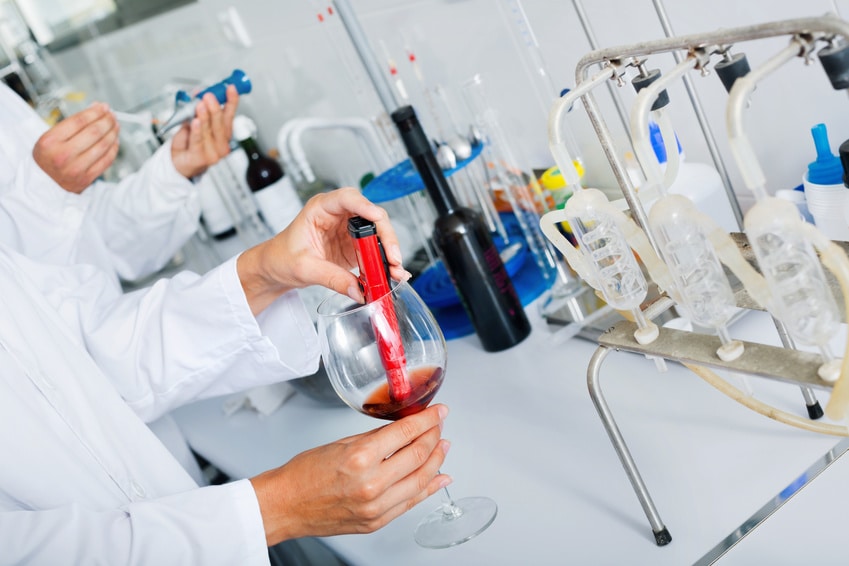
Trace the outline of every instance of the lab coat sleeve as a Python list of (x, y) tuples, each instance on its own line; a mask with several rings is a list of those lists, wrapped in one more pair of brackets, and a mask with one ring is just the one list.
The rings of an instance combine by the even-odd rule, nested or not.
[(105, 243), (117, 275), (126, 280), (134, 280), (154, 272), (164, 266), (197, 230), (200, 216), (200, 201), (198, 191), (194, 184), (176, 171), (171, 156), (171, 141), (169, 140), (137, 171), (116, 184), (96, 182), (81, 195), (90, 200), (84, 222), (93, 222)]
[(320, 354), (314, 324), (297, 292), (293, 291), (282, 295), (257, 318), (252, 314), (239, 281), (235, 257), (202, 276), (185, 271), (170, 279), (161, 279), (148, 289), (121, 294), (100, 271), (84, 265), (64, 270), (46, 270), (47, 275), (36, 282), (47, 294), (49, 300), (127, 402), (144, 421), (150, 421), (185, 403), (203, 398), (223, 395), (314, 373), (317, 369)]
[(115, 564), (132, 565), (167, 564), (240, 565), (268, 565), (269, 561), (262, 521), (255, 493), (248, 479), (219, 486), (210, 486), (156, 499), (131, 503), (120, 509), (97, 511), (77, 505), (34, 511), (0, 511), (0, 565), (39, 564)]
[(31, 153), (39, 137), (48, 129), (44, 121), (9, 88), (0, 83), (0, 237), (25, 255), (58, 264), (93, 263), (128, 280), (134, 280), (160, 269), (198, 228), (200, 203), (197, 187), (176, 171), (171, 158), (171, 141), (167, 142), (135, 173), (116, 184), (96, 182), (79, 195), (65, 191), (38, 166)]

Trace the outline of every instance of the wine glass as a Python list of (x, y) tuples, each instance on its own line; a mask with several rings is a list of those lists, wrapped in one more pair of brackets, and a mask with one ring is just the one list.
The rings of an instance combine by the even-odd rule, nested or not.
[[(409, 284), (393, 282), (391, 292), (363, 306), (344, 295), (334, 293), (318, 306), (318, 328), (324, 364), (334, 390), (345, 403), (359, 412), (380, 419), (395, 420), (422, 410), (430, 403), (444, 379), (447, 359), (445, 340), (439, 326), (430, 310)], [(431, 548), (445, 548), (465, 542), (486, 529), (495, 519), (498, 505), (487, 497), (471, 497), (453, 500), (447, 489), (443, 488), (444, 503), (424, 518), (415, 529), (415, 540), (420, 546)]]

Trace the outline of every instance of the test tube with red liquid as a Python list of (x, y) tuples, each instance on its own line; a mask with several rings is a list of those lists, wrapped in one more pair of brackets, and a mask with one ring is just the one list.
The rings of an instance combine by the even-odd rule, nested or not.
[[(379, 300), (391, 292), (388, 264), (374, 223), (356, 215), (348, 220), (348, 231), (353, 239), (359, 267), (359, 280), (367, 304)], [(379, 355), (387, 375), (390, 396), (393, 401), (398, 402), (407, 398), (411, 393), (412, 388), (406, 371), (406, 357), (398, 326), (397, 316), (392, 301), (388, 300), (381, 301), (371, 318), (377, 341)]]

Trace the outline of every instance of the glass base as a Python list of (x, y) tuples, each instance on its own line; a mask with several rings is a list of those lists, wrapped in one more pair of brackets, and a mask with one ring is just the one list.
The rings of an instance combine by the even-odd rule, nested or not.
[(456, 501), (452, 504), (446, 502), (439, 508), (424, 517), (415, 530), (415, 540), (420, 546), (428, 548), (446, 548), (463, 543), (473, 538), (491, 525), (497, 514), (497, 505), (493, 500), (485, 497), (468, 497)]

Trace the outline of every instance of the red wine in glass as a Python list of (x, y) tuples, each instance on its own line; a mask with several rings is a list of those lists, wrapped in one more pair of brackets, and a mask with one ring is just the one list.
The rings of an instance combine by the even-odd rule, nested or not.
[(442, 382), (443, 372), (442, 368), (429, 366), (409, 370), (407, 376), (412, 388), (405, 399), (394, 400), (390, 393), (389, 382), (381, 384), (363, 403), (362, 412), (372, 417), (389, 420), (397, 420), (405, 416), (417, 413), (427, 407), (435, 395)]

